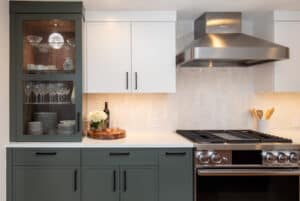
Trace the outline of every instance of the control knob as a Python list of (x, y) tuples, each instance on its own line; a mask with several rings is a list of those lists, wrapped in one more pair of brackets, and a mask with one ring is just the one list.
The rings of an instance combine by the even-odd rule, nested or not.
[(281, 152), (280, 152), (277, 157), (278, 162), (280, 163), (284, 163), (288, 161), (288, 157), (285, 153)]
[(222, 156), (218, 153), (212, 153), (211, 157), (210, 157), (212, 162), (215, 164), (220, 164), (222, 161)]
[(289, 157), (289, 161), (292, 163), (297, 163), (299, 159), (299, 157), (297, 153), (293, 152), (291, 153), (290, 153)]
[(276, 159), (275, 155), (273, 153), (269, 152), (267, 152), (265, 156), (265, 161), (269, 163), (273, 163)]
[(196, 156), (196, 157), (200, 163), (204, 163), (205, 164), (209, 163), (209, 157), (207, 152), (198, 152)]

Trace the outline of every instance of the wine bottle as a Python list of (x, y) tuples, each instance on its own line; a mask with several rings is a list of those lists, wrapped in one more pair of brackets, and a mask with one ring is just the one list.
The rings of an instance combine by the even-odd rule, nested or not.
[(108, 102), (105, 102), (105, 106), (103, 111), (107, 114), (107, 119), (105, 121), (105, 127), (108, 128), (110, 127), (110, 112), (108, 108)]

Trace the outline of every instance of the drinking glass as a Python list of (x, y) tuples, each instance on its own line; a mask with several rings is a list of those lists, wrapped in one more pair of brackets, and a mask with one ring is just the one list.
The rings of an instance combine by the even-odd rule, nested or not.
[(38, 103), (39, 101), (38, 97), (39, 95), (39, 88), (38, 84), (34, 84), (36, 85), (33, 85), (33, 92), (35, 96), (35, 103)]
[(30, 82), (26, 84), (24, 90), (26, 97), (26, 103), (29, 103), (30, 101), (30, 96), (32, 92), (32, 83)]

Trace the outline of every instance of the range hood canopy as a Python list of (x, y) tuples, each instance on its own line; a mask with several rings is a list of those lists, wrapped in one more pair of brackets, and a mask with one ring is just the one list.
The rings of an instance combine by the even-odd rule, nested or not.
[(202, 16), (195, 20), (194, 27), (195, 25), (194, 38), (195, 40), (180, 53), (176, 58), (176, 63), (183, 67), (210, 67), (214, 66), (218, 67), (233, 66), (249, 66), (267, 62), (277, 61), (289, 58), (289, 48), (264, 40), (248, 35), (241, 33), (241, 12), (209, 12), (202, 15)]

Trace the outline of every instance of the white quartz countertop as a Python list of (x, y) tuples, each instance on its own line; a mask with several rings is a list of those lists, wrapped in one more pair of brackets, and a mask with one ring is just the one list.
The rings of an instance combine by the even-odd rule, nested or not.
[(83, 137), (82, 142), (12, 142), (6, 145), (6, 147), (19, 148), (79, 148), (189, 148), (193, 147), (193, 143), (182, 137), (174, 132), (156, 132), (150, 133), (152, 132), (146, 133), (140, 132), (134, 133), (136, 132), (128, 132), (126, 138), (114, 140), (104, 140), (92, 139), (87, 137)]
[(293, 143), (298, 144), (300, 144), (300, 127), (296, 127), (292, 128), (284, 128), (270, 129), (268, 132), (268, 133), (278, 136), (291, 139), (293, 140)]

